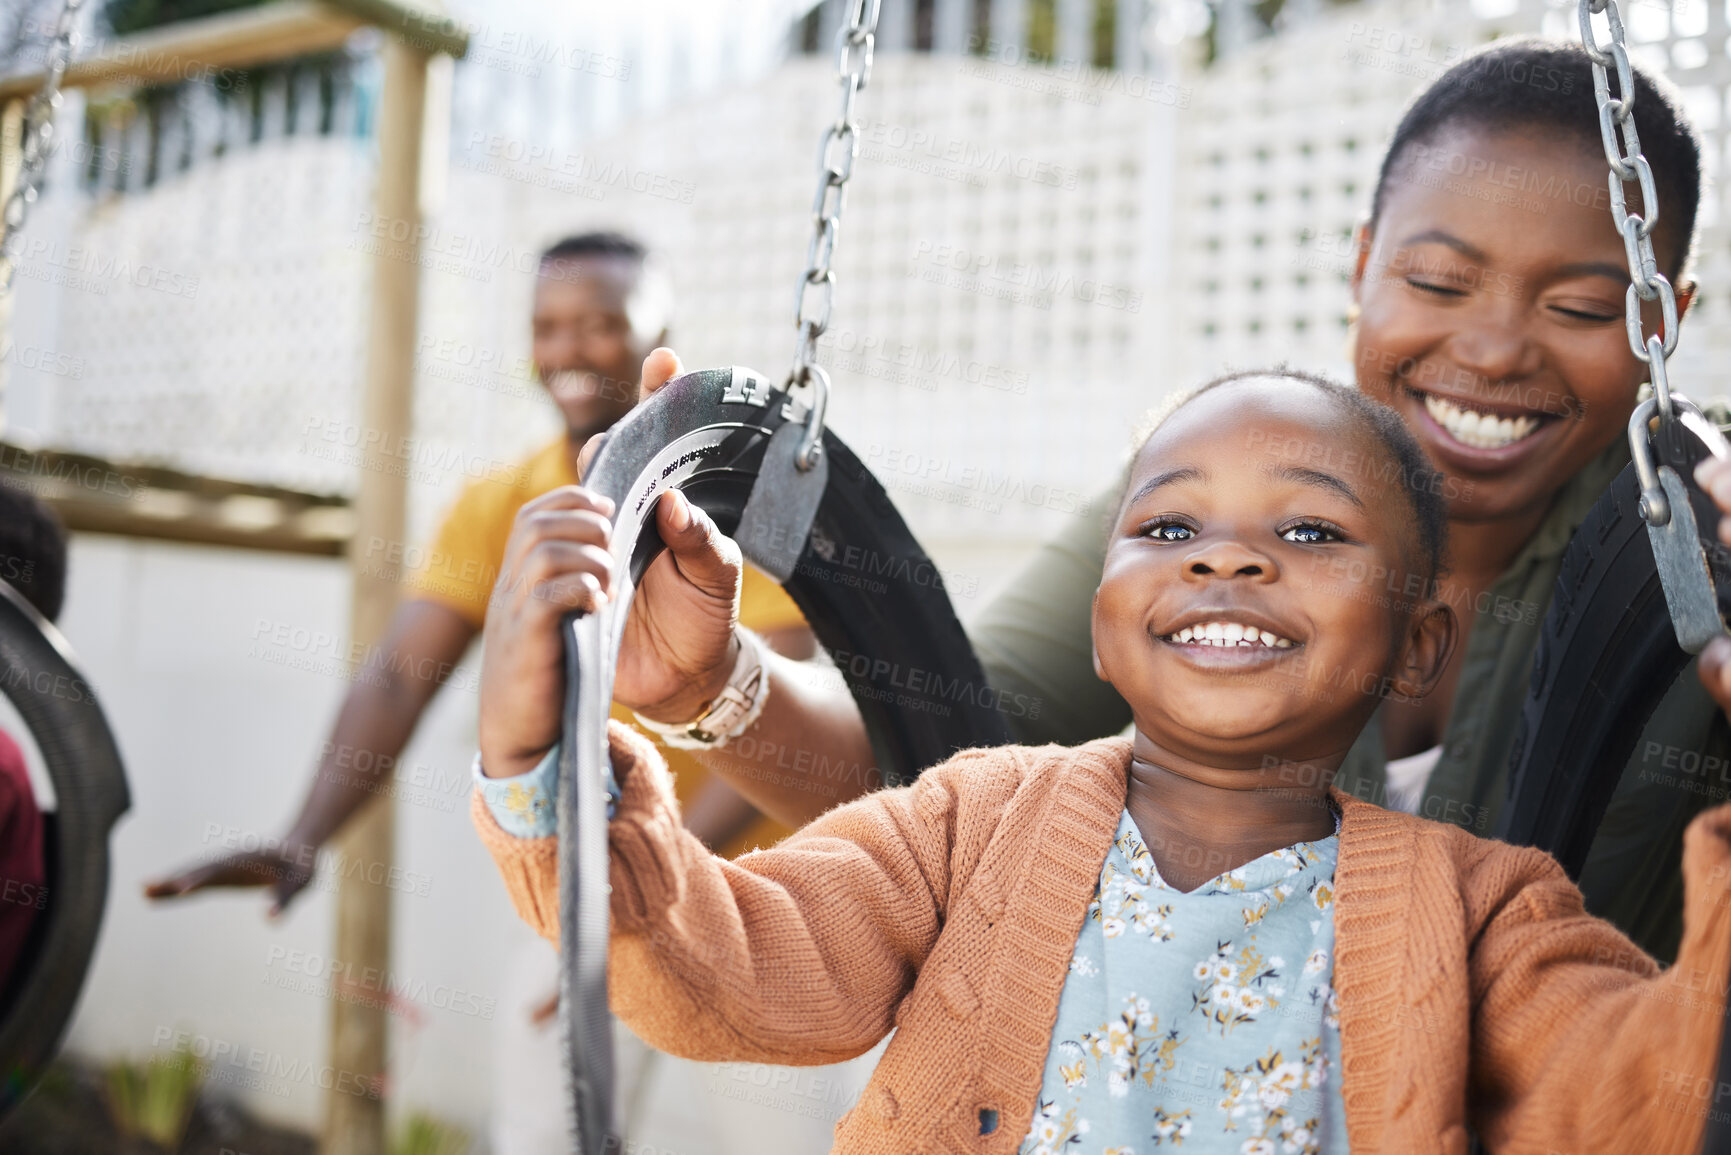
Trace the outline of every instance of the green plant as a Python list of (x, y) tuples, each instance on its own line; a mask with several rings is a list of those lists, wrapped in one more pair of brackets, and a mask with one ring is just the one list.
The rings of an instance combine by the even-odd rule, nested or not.
[(467, 1155), (471, 1145), (470, 1135), (459, 1126), (440, 1120), (426, 1111), (411, 1111), (398, 1129), (389, 1145), (389, 1155)]
[(117, 1130), (125, 1137), (145, 1139), (166, 1151), (178, 1151), (206, 1074), (206, 1064), (192, 1055), (156, 1056), (141, 1064), (121, 1059), (103, 1068), (103, 1085), (109, 1111)]

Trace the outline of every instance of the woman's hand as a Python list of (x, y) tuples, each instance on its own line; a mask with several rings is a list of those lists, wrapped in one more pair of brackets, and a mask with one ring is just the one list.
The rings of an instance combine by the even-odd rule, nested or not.
[[(479, 740), (483, 770), (490, 777), (512, 777), (529, 771), (559, 738), (565, 683), (561, 619), (572, 610), (597, 611), (613, 591), (610, 570), (613, 502), (582, 486), (565, 486), (527, 502), (518, 512), (486, 617), (480, 692)], [(634, 597), (621, 646), (614, 690), (614, 700), (659, 720), (677, 723), (694, 717), (721, 691), (733, 666), (742, 556), (705, 513), (674, 490), (661, 496), (654, 523), (668, 549), (647, 569)], [(678, 371), (678, 361), (668, 350), (656, 350), (644, 364), (645, 396)]]
[[(1699, 676), (1704, 686), (1720, 707), (1731, 714), (1731, 637), (1720, 636), (1709, 643), (1699, 657)], [(1721, 542), (1731, 546), (1731, 459), (1709, 458), (1699, 464), (1695, 471), (1695, 480), (1714, 501), (1722, 515), (1718, 525), (1718, 537)]]

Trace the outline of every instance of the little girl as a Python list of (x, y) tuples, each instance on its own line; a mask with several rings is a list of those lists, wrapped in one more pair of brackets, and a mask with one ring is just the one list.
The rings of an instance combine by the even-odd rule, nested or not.
[[(1222, 378), (1179, 402), (1141, 441), (1112, 533), (1092, 617), (1095, 671), (1132, 705), (1135, 734), (1076, 746), (966, 750), (902, 789), (878, 792), (831, 811), (779, 846), (726, 862), (682, 830), (664, 764), (645, 742), (616, 725), (609, 738), (621, 792), (611, 829), (613, 942), (609, 973), (613, 1011), (652, 1045), (695, 1059), (821, 1064), (860, 1054), (896, 1031), (864, 1095), (838, 1125), (836, 1151), (1145, 1152), (1169, 1146), (1209, 1153), (1466, 1151), (1471, 1128), (1496, 1152), (1695, 1152), (1712, 1099), (1731, 950), (1731, 806), (1703, 813), (1685, 842), (1686, 930), (1678, 963), (1664, 974), (1611, 925), (1584, 914), (1579, 893), (1549, 856), (1378, 807), (1330, 788), (1331, 777), (1379, 701), (1423, 698), (1446, 669), (1457, 629), (1450, 606), (1429, 596), (1443, 562), (1445, 514), (1434, 475), (1395, 412), (1344, 386), (1283, 370)], [(525, 776), (481, 780), (473, 815), (522, 916), (546, 937), (557, 936), (558, 882), (550, 815), (552, 752)], [(525, 671), (522, 614), (508, 614), (487, 641), (494, 695), (482, 701), (487, 742), (511, 742), (524, 708), (499, 709)], [(537, 578), (575, 574), (592, 561), (546, 549)], [(558, 535), (520, 520), (513, 558)]]

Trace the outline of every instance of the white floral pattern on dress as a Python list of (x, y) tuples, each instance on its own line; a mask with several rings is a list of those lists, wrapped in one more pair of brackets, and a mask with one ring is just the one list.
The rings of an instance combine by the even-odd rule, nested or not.
[(1338, 1010), (1332, 985), (1334, 837), (1281, 849), (1219, 876), (1190, 893), (1167, 886), (1127, 811), (1105, 860), (1067, 975), (1031, 1125), (1020, 1147), (1021, 1155), (1125, 1155), (1180, 1147), (1186, 1155), (1334, 1155), (1347, 1149), (1337, 1072), (1339, 1064)]

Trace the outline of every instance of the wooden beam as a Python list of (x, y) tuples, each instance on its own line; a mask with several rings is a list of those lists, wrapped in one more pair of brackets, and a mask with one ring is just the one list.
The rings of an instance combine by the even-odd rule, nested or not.
[[(356, 507), (358, 541), (404, 541), (407, 481), (383, 447), (400, 444), (410, 434), (419, 289), (419, 188), (429, 54), (394, 34), (383, 45), (384, 78), (379, 117), (379, 162), (374, 207), (380, 221), (406, 223), (407, 240), (399, 244), (382, 238), (373, 256), (371, 307), (362, 411), (366, 436)], [(394, 798), (387, 793), (370, 801), (347, 823), (338, 846), (344, 860), (367, 862), (366, 871), (341, 878), (337, 894), (334, 953), (382, 975), (390, 971), (392, 893), (385, 884), (394, 852)], [(331, 1003), (330, 1062), (334, 1068), (386, 1091), (388, 1014), (383, 1003), (339, 1001)], [(385, 1155), (385, 1098), (327, 1092), (321, 1151), (326, 1155)], [(356, 652), (371, 653), (382, 642), (401, 590), (395, 576), (364, 565), (358, 551), (350, 552), (352, 595), (350, 638)]]
[[(161, 29), (98, 45), (91, 54), (78, 57), (68, 68), (61, 83), (64, 88), (169, 83), (221, 75), (223, 71), (249, 67), (289, 57), (332, 50), (341, 46), (365, 21), (316, 0), (284, 0), (266, 6), (167, 25)], [(0, 101), (33, 95), (40, 87), (44, 76), (40, 71), (0, 78)]]
[(371, 25), (400, 38), (429, 55), (444, 54), (460, 59), (467, 53), (468, 33), (464, 21), (449, 12), (397, 0), (325, 0), (330, 4)]
[[(61, 83), (65, 89), (109, 85), (151, 85), (220, 76), (225, 72), (340, 48), (357, 29), (374, 25), (408, 41), (427, 54), (446, 53), (460, 57), (467, 51), (467, 32), (450, 17), (389, 0), (278, 0), (264, 6), (166, 25), (160, 29), (100, 45), (70, 64)], [(43, 72), (33, 71), (0, 78), (0, 103), (31, 96), (42, 86)]]
[(316, 529), (303, 528), (298, 519), (268, 527), (226, 524), (223, 520), (197, 516), (156, 519), (131, 515), (128, 511), (98, 504), (72, 503), (44, 499), (71, 532), (109, 534), (128, 538), (245, 549), (280, 554), (328, 557), (343, 557), (350, 542), (346, 536), (337, 536), (337, 526), (353, 520), (346, 507), (340, 507), (342, 519), (316, 523)]
[(342, 556), (353, 538), (355, 514), (345, 497), (204, 477), (162, 467), (126, 464), (87, 454), (28, 448), (0, 441), (0, 482), (31, 491), (53, 509), (69, 530), (315, 556)]

